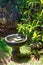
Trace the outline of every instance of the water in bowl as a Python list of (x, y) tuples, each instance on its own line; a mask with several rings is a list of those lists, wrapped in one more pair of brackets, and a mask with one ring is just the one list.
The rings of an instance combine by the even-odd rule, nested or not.
[(13, 42), (19, 43), (25, 41), (23, 40), (25, 39), (20, 36), (11, 36), (7, 38), (8, 41)]

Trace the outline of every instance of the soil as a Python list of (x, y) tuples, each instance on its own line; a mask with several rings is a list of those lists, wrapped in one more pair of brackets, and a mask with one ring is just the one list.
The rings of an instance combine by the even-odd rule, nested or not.
[(31, 61), (19, 63), (15, 62), (11, 60), (10, 61), (9, 63), (7, 60), (4, 62), (0, 63), (0, 65), (32, 65), (32, 63), (38, 63), (36, 64), (40, 65), (38, 64), (43, 65), (43, 63), (40, 63), (40, 59), (39, 61), (33, 58), (32, 57)]
[[(12, 61), (11, 57), (7, 57), (5, 58), (4, 56), (4, 58), (0, 60), (0, 65), (32, 65), (32, 61), (33, 63), (37, 63), (37, 65), (43, 65), (43, 61), (42, 64), (40, 59), (42, 59), (38, 56), (34, 55), (26, 56), (28, 55), (24, 56), (20, 56), (16, 59), (12, 58), (14, 59)], [(43, 55), (42, 51), (43, 53), (43, 48), (40, 53), (40, 51), (38, 52), (42, 55)], [(2, 52), (2, 54), (3, 54), (3, 53)], [(43, 57), (42, 58), (43, 60)]]

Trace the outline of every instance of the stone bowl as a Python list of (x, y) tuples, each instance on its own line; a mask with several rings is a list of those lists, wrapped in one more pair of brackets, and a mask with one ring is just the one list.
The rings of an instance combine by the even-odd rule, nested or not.
[(12, 34), (7, 36), (6, 35), (5, 40), (8, 45), (13, 47), (14, 46), (20, 46), (24, 45), (27, 41), (27, 36), (25, 36), (21, 34)]

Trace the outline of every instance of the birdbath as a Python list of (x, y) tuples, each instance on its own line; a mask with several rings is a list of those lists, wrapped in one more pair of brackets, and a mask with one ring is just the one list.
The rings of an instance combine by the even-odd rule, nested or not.
[(10, 35), (9, 35), (5, 37), (5, 41), (6, 41), (8, 45), (12, 47), (12, 52), (15, 57), (17, 57), (20, 53), (20, 47), (25, 44), (27, 40), (27, 36), (25, 36), (22, 34), (12, 34)]

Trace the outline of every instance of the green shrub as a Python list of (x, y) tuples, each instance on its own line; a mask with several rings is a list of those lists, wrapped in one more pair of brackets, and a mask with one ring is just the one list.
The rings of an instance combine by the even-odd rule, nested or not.
[(0, 38), (0, 58), (5, 56), (6, 54), (10, 56), (11, 56), (11, 54), (12, 48), (8, 46), (4, 40), (5, 39)]
[[(21, 21), (18, 25), (18, 33), (23, 33), (21, 34), (27, 35), (28, 39), (28, 44), (35, 44), (39, 45), (40, 42), (41, 44), (43, 40), (43, 5), (40, 0), (28, 0), (30, 1), (26, 0), (23, 0), (21, 5), (19, 5), (20, 12), (22, 16), (21, 19), (22, 23)], [(43, 45), (43, 44), (42, 44), (42, 45)]]

